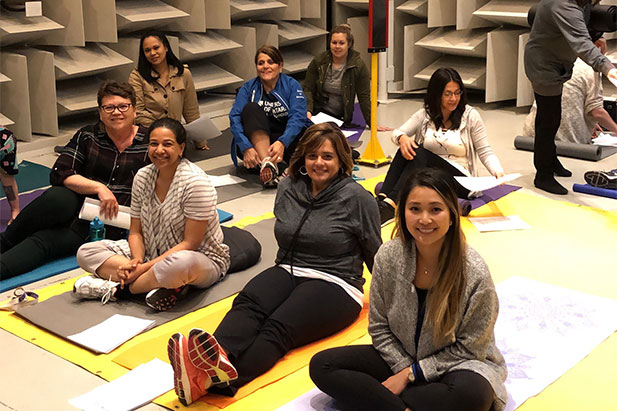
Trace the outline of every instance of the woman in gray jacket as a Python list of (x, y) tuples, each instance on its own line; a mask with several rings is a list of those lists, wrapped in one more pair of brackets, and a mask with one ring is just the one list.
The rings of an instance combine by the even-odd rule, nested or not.
[(351, 150), (342, 132), (334, 126), (325, 123), (311, 126), (303, 136), (290, 161), (290, 176), (279, 184), (274, 207), (275, 223), (274, 232), (279, 248), (275, 265), (259, 274), (248, 283), (235, 299), (231, 309), (213, 334), (197, 329), (191, 330), (187, 339), (179, 332), (170, 338), (168, 351), (175, 375), (176, 391), (181, 402), (189, 404), (208, 391), (223, 395), (233, 396), (238, 388), (270, 369), (290, 350), (333, 334), (354, 322), (360, 313), (363, 302), (363, 263), (372, 271), (374, 256), (382, 242), (377, 207), (370, 193), (350, 178), (353, 167)]
[(474, 411), (503, 410), (508, 399), (504, 384), (507, 373), (505, 361), (495, 344), (494, 327), (498, 312), (498, 299), (488, 268), (477, 252), (467, 245), (460, 225), (459, 208), (451, 177), (441, 170), (423, 169), (413, 174), (405, 186), (397, 214), (397, 223), (393, 239), (382, 246), (376, 255), (370, 294), (369, 329), (373, 344), (343, 347), (323, 351), (314, 356), (310, 365), (311, 378), (320, 389), (331, 396), (346, 409), (387, 411), (458, 410)]

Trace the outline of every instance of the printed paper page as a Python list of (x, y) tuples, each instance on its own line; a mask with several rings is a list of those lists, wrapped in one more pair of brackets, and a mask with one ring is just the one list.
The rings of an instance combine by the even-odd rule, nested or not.
[(106, 320), (80, 333), (68, 336), (69, 339), (81, 345), (101, 353), (108, 353), (128, 340), (144, 331), (154, 324), (155, 320), (147, 320), (135, 317), (116, 314)]

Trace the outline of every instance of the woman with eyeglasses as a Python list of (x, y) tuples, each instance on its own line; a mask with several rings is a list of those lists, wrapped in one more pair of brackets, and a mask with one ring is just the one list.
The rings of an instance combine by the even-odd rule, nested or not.
[[(413, 170), (425, 167), (436, 167), (446, 171), (453, 176), (478, 176), (478, 159), (494, 177), (500, 177), (505, 174), (499, 160), (489, 145), (485, 126), (477, 110), (467, 104), (466, 90), (458, 72), (451, 68), (440, 68), (431, 75), (424, 100), (424, 107), (416, 112), (399, 128), (393, 131), (393, 141), (399, 146), (377, 198), (382, 226), (394, 220), (395, 206), (401, 187)], [(476, 193), (471, 193), (455, 181), (457, 195), (461, 198), (473, 197)]]
[[(133, 178), (140, 168), (150, 163), (147, 153), (146, 127), (135, 125), (135, 96), (133, 88), (127, 83), (107, 81), (99, 89), (97, 96), (99, 122), (80, 128), (62, 150), (50, 172), (50, 182), (52, 186), (22, 209), (13, 222), (0, 236), (0, 281), (27, 272), (49, 261), (74, 255), (77, 250), (88, 239), (89, 223), (77, 217), (86, 197), (96, 198), (100, 203), (100, 215), (109, 218), (117, 216), (120, 205), (129, 205), (131, 200), (131, 189)], [(119, 239), (126, 235), (125, 230), (107, 226), (106, 238)]]
[[(135, 91), (137, 101), (136, 106), (137, 112), (136, 123), (148, 127), (157, 119), (168, 117), (180, 121), (183, 117), (187, 124), (200, 118), (199, 106), (196, 91), (190, 70), (177, 58), (171, 49), (168, 39), (164, 34), (156, 31), (151, 31), (144, 34), (140, 40), (138, 67), (130, 73), (129, 82)], [(196, 149), (208, 150), (207, 141), (193, 141)]]

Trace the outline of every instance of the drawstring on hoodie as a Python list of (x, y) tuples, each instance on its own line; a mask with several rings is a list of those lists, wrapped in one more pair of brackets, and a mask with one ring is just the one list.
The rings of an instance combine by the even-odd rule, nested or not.
[(291, 270), (291, 274), (293, 277), (293, 270), (294, 248), (299, 232), (303, 225), (306, 221), (311, 211), (312, 211), (315, 200), (316, 199), (312, 198), (309, 203), (308, 207), (303, 214), (299, 223), (292, 237), (289, 248), (288, 248), (283, 256), (277, 266), (282, 262), (290, 251), (291, 251), (290, 263), (289, 263)]

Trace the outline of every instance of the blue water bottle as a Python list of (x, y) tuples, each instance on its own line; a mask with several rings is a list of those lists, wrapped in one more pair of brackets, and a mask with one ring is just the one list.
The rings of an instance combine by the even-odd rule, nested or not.
[(89, 235), (89, 241), (97, 241), (105, 239), (105, 231), (104, 223), (96, 216), (93, 221), (90, 222)]

